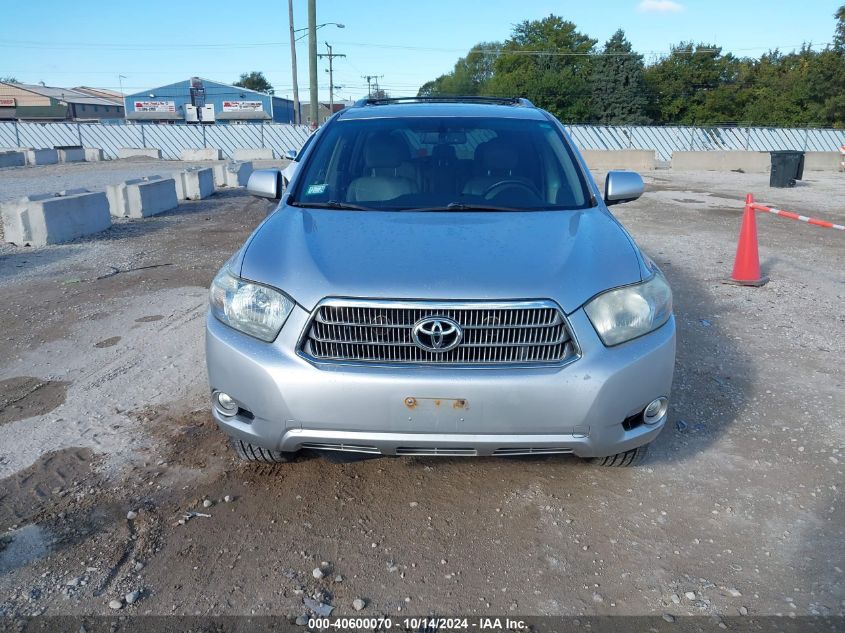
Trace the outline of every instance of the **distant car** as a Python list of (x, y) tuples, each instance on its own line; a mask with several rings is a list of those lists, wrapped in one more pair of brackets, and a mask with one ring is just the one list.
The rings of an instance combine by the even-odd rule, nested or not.
[(213, 415), (241, 458), (280, 463), (302, 449), (378, 455), (502, 456), (570, 453), (611, 467), (635, 464), (665, 425), (675, 357), (675, 326), (670, 288), (657, 266), (641, 251), (606, 206), (639, 198), (644, 188), (641, 177), (631, 172), (609, 172), (602, 195), (561, 123), (523, 99), (416, 99), (363, 101), (335, 116), (315, 134), (289, 189), (281, 190), (278, 170), (255, 171), (248, 185), (253, 194), (281, 200), (278, 206), (220, 271), (211, 287), (207, 334), (207, 358)]

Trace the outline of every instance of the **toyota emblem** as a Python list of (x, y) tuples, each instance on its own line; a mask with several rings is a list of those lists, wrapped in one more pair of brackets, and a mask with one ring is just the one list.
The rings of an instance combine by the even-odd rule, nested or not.
[(460, 325), (451, 319), (444, 317), (430, 316), (420, 320), (413, 326), (412, 335), (414, 343), (423, 350), (436, 353), (449, 351), (458, 346), (462, 339), (463, 334)]

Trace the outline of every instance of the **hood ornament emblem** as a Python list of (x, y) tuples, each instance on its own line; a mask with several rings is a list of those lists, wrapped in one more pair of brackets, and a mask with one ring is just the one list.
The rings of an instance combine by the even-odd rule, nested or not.
[(463, 337), (463, 333), (459, 324), (453, 320), (446, 317), (431, 316), (421, 319), (413, 326), (412, 339), (417, 346), (425, 351), (437, 353), (451, 350), (459, 345)]

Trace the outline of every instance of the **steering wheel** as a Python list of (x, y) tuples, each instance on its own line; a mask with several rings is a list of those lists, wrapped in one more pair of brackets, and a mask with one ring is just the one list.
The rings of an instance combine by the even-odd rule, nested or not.
[(512, 179), (507, 179), (495, 183), (487, 188), (482, 194), (482, 197), (486, 200), (490, 200), (503, 191), (514, 188), (522, 189), (528, 192), (535, 198), (542, 198), (534, 186), (520, 180)]

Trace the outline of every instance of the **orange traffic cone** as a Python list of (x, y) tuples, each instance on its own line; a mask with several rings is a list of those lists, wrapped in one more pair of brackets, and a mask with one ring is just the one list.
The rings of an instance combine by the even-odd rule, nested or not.
[(735, 263), (730, 282), (735, 284), (749, 286), (761, 286), (768, 282), (768, 278), (762, 276), (759, 261), (756, 222), (753, 194), (747, 194), (745, 208), (737, 247)]

